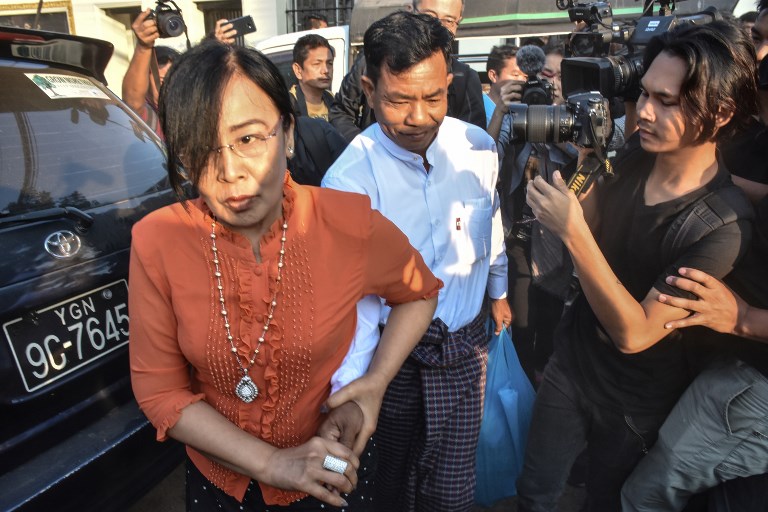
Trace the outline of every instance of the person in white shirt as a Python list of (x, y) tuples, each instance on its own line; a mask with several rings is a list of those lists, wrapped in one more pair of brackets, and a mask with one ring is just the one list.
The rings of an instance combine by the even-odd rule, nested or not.
[[(513, 315), (506, 300), (507, 265), (496, 184), (499, 164), (494, 141), (481, 128), (446, 116), (451, 34), (432, 16), (399, 11), (373, 23), (364, 36), (366, 71), (361, 83), (378, 122), (357, 136), (325, 175), (322, 186), (369, 195), (372, 204), (404, 232), (435, 275), (445, 282), (431, 326), (387, 390), (379, 416), (375, 440), (379, 452), (375, 503), (378, 510), (462, 512), (472, 508), (475, 483), (475, 453), (483, 407), (483, 387), (488, 348), (486, 290), (496, 333), (510, 324)], [(337, 376), (348, 382), (354, 376), (350, 368), (356, 363), (364, 368), (364, 354), (375, 351), (379, 325), (386, 322), (389, 309), (377, 297), (367, 297), (358, 306), (358, 325), (353, 346)], [(355, 386), (354, 382), (328, 400), (331, 407)]]

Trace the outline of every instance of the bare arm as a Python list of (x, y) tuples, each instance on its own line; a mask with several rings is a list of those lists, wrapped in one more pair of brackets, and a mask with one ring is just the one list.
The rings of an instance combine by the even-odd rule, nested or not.
[[(179, 420), (168, 432), (170, 436), (200, 451), (208, 457), (237, 472), (248, 476), (257, 481), (283, 489), (302, 491), (335, 506), (347, 506), (346, 502), (337, 494), (323, 486), (327, 484), (346, 493), (351, 492), (357, 480), (356, 473), (359, 461), (353, 453), (341, 444), (315, 437), (308, 442), (294, 448), (278, 449), (237, 427), (205, 402), (200, 401), (189, 405), (183, 409)], [(322, 462), (329, 453), (350, 462), (343, 475), (323, 469)]]
[(437, 305), (437, 297), (415, 301), (397, 305), (392, 308), (376, 352), (367, 373), (362, 377), (352, 382), (331, 396), (327, 402), (329, 408), (334, 409), (349, 401), (355, 401), (363, 412), (364, 420), (363, 426), (354, 443), (353, 450), (357, 455), (361, 453), (368, 439), (375, 429), (382, 400), (387, 387), (423, 335), (430, 323)]
[(562, 239), (570, 253), (577, 271), (582, 289), (590, 305), (618, 349), (626, 353), (640, 352), (648, 348), (670, 333), (662, 327), (667, 322), (682, 318), (686, 313), (655, 301), (658, 292), (652, 288), (642, 302), (637, 302), (617, 278), (601, 251), (586, 221), (578, 199), (567, 188), (559, 173), (555, 173), (553, 187), (538, 177), (528, 185), (528, 201), (540, 222)]
[(664, 328), (673, 329), (701, 325), (722, 333), (728, 333), (762, 342), (768, 342), (768, 310), (752, 307), (726, 285), (714, 277), (695, 269), (680, 268), (679, 272), (683, 277), (668, 277), (667, 282), (679, 288), (695, 294), (699, 300), (693, 300), (661, 294), (657, 299), (663, 303), (676, 307), (691, 314), (685, 318), (668, 322)]
[[(122, 100), (137, 113), (142, 114), (146, 106), (146, 101), (150, 88), (150, 67), (151, 59), (154, 58), (153, 51), (155, 41), (159, 36), (156, 23), (153, 19), (146, 19), (152, 9), (147, 8), (137, 16), (132, 25), (132, 29), (137, 38), (138, 42), (134, 50), (134, 54), (130, 62), (122, 83)], [(157, 102), (157, 92), (153, 91), (153, 100)]]

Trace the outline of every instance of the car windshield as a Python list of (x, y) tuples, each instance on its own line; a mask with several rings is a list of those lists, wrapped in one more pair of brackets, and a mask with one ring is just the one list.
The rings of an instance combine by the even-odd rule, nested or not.
[(0, 142), (0, 216), (16, 215), (56, 207), (72, 207), (87, 209), (142, 195), (161, 187), (166, 182), (165, 157), (157, 139), (120, 104), (109, 91), (94, 80), (70, 71), (0, 59)]

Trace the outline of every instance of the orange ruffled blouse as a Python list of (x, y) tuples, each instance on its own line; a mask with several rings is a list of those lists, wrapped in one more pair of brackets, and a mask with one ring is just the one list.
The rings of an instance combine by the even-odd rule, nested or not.
[[(288, 223), (285, 259), (275, 312), (259, 354), (249, 374), (260, 390), (259, 397), (249, 405), (238, 399), (233, 391), (242, 376), (230, 346), (223, 323), (211, 253), (211, 213), (200, 199), (188, 203), (186, 210), (180, 203), (154, 211), (134, 226), (129, 278), (130, 360), (133, 390), (142, 410), (157, 429), (157, 440), (166, 440), (168, 430), (178, 421), (183, 407), (203, 399), (230, 421), (277, 448), (294, 447), (312, 438), (323, 419), (319, 409), (330, 393), (330, 380), (349, 349), (356, 325), (356, 302), (368, 293), (383, 296), (391, 305), (436, 296), (441, 286), (402, 232), (371, 207), (367, 196), (298, 185), (285, 175), (283, 210)], [(283, 221), (277, 221), (261, 241), (262, 264), (257, 262), (248, 239), (217, 224), (217, 245), (231, 332), (244, 367), (258, 343), (275, 285)], [(230, 470), (188, 447), (188, 455), (200, 471), (214, 484), (241, 502), (251, 479)], [(266, 504), (286, 505), (306, 495), (260, 484)]]

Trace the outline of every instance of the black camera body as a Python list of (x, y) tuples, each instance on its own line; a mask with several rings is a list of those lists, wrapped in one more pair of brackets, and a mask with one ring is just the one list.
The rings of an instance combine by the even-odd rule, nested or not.
[(160, 38), (167, 38), (180, 36), (187, 30), (180, 9), (173, 0), (158, 0), (155, 9), (151, 11), (147, 19), (155, 19), (157, 25)]
[(553, 85), (546, 79), (533, 78), (526, 81), (526, 82), (522, 87), (520, 102), (528, 105), (551, 105), (553, 102)]
[(715, 8), (711, 7), (699, 13), (684, 17), (672, 16), (642, 16), (633, 28), (623, 29), (629, 37), (612, 38), (613, 42), (626, 42), (626, 49), (621, 54), (609, 55), (607, 51), (599, 55), (570, 57), (563, 59), (561, 66), (561, 76), (562, 90), (565, 97), (572, 93), (588, 91), (597, 91), (607, 98), (624, 97), (629, 100), (635, 100), (639, 94), (640, 80), (645, 71), (643, 54), (645, 47), (654, 36), (668, 32), (682, 24), (703, 24), (723, 18)]
[(576, 4), (568, 9), (569, 17), (572, 22), (583, 22), (588, 25), (584, 31), (572, 33), (567, 40), (565, 51), (566, 57), (593, 57), (607, 55), (612, 42), (621, 42), (626, 35), (619, 26), (612, 23), (613, 16), (612, 9), (608, 2), (594, 2), (585, 4)]
[(511, 104), (508, 109), (512, 119), (512, 130), (513, 140), (544, 143), (556, 143), (569, 142), (584, 147), (606, 148), (610, 138), (610, 114), (607, 100), (596, 91), (570, 95), (562, 105), (539, 105)]
[(564, 59), (561, 64), (562, 83), (563, 93), (566, 96), (575, 92), (596, 91), (608, 98), (620, 97), (636, 98), (639, 93), (640, 80), (644, 72), (644, 62), (642, 52), (633, 51), (623, 55), (611, 55), (603, 57), (584, 57)]
[(592, 2), (590, 3), (578, 3), (568, 9), (569, 17), (571, 22), (584, 22), (590, 26), (603, 23), (610, 24), (612, 19), (612, 10), (611, 5), (607, 2)]

